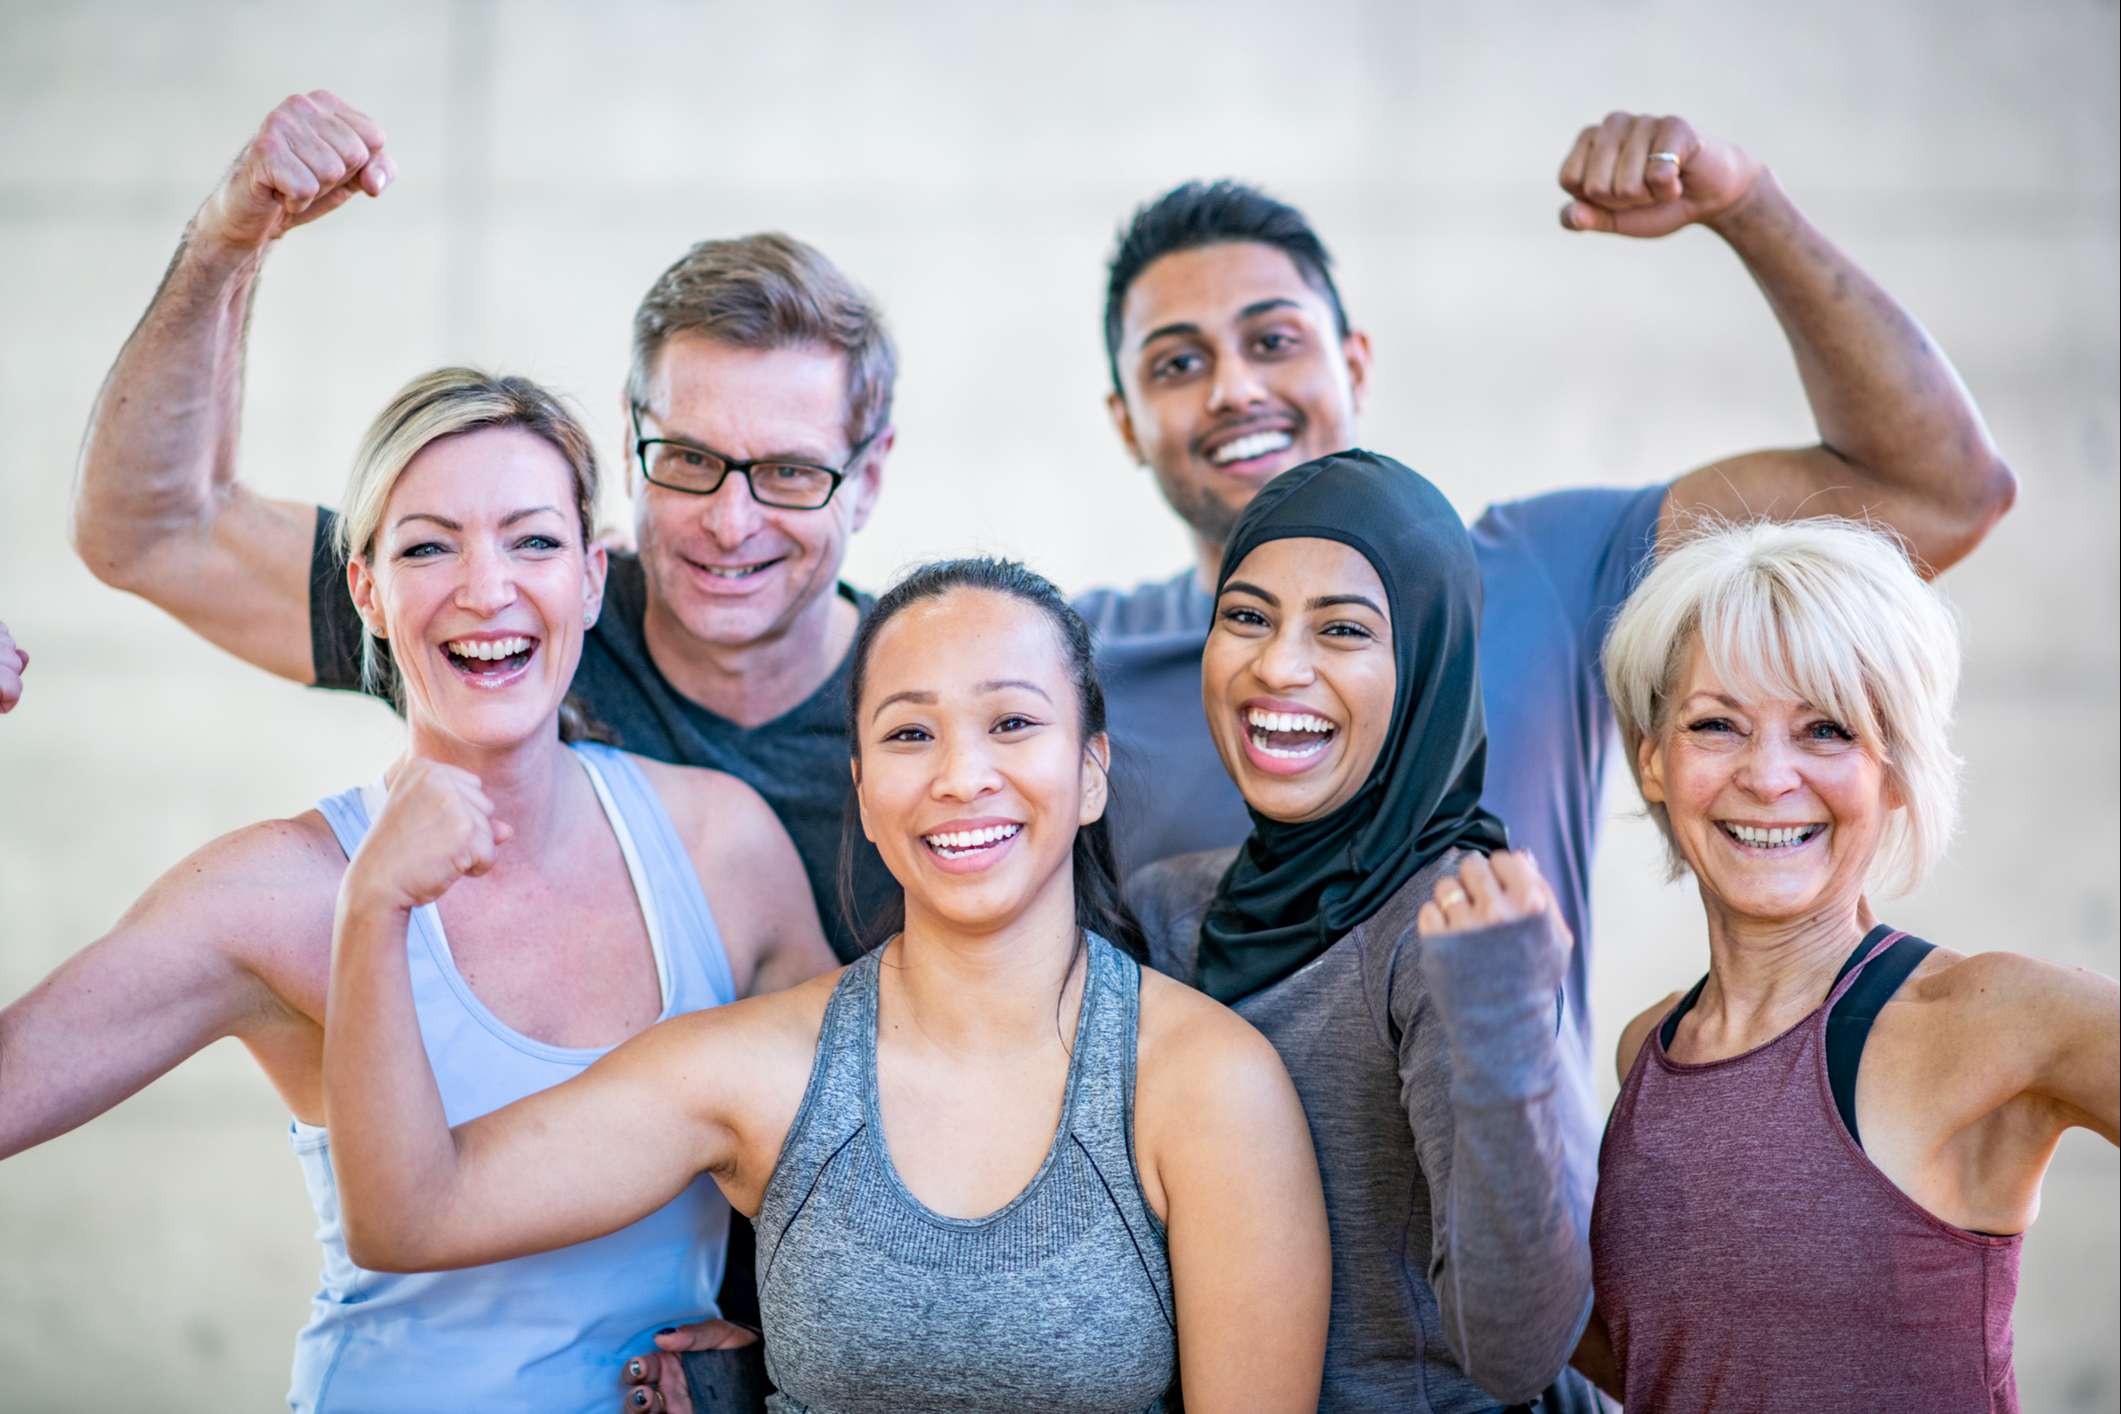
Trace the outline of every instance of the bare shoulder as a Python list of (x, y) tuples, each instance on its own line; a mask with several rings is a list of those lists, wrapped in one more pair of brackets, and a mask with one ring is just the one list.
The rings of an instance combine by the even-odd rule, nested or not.
[(1939, 946), (1926, 956), (1888, 1006), (1912, 1004), (1935, 1009), (1940, 1019), (1958, 1017), (1976, 1025), (2013, 1017), (2034, 1017), (2091, 1003), (2110, 1007), (2116, 986), (2114, 980), (2083, 968), (2067, 966), (2004, 950), (1962, 955)]
[(709, 768), (679, 765), (629, 753), (629, 757), (652, 785), (681, 836), (691, 842), (706, 834), (764, 817), (778, 821), (765, 801), (754, 788), (730, 773)]
[(1138, 1102), (1148, 1107), (1168, 1103), (1184, 1111), (1212, 1101), (1219, 1109), (1223, 1096), (1257, 1096), (1286, 1089), (1290, 1083), (1278, 1052), (1255, 1027), (1224, 1005), (1189, 986), (1146, 968), (1142, 970), (1137, 1090)]
[(1640, 1051), (1657, 1025), (1681, 999), (1682, 993), (1674, 991), (1632, 1018), (1622, 1030), (1616, 1053), (1616, 1067), (1620, 1080), (1624, 1083)]

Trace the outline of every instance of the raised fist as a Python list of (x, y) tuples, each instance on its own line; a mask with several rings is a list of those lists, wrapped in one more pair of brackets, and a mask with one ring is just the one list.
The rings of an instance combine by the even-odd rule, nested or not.
[(384, 132), (365, 115), (323, 89), (285, 99), (268, 116), (199, 213), (194, 227), (198, 235), (241, 250), (257, 249), (295, 227), (319, 219), (360, 193), (378, 197), (396, 174), (384, 147)]
[(1469, 855), (1456, 873), (1439, 881), (1431, 897), (1419, 910), (1416, 921), (1419, 933), (1425, 937), (1467, 932), (1515, 921), (1553, 911), (1552, 894), (1529, 853), (1506, 850), (1489, 856)]
[(23, 692), (22, 674), (29, 660), (28, 655), (16, 645), (4, 623), (0, 623), (0, 715), (9, 712), (19, 701)]
[(1694, 222), (1707, 221), (1738, 203), (1752, 188), (1762, 167), (1732, 143), (1698, 134), (1684, 119), (1672, 116), (1655, 117), (1615, 111), (1600, 124), (1582, 129), (1560, 170), (1559, 183), (1574, 199), (1562, 208), (1561, 223), (1569, 230), (1609, 232), (1639, 238), (1660, 237)]
[(437, 900), (462, 876), (485, 874), (492, 866), (499, 846), (513, 834), (510, 825), (493, 817), (494, 804), (483, 792), (478, 778), (463, 769), (413, 757), (399, 771), (384, 807), (350, 863), (342, 889), (348, 898), (360, 900), (364, 906), (411, 909)]

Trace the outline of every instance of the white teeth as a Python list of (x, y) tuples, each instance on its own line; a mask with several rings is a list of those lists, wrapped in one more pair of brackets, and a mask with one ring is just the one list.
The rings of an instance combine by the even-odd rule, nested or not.
[(444, 644), (447, 651), (456, 657), (492, 661), (528, 651), (534, 645), (531, 639), (521, 636), (495, 640), (461, 640)]
[(1765, 828), (1734, 824), (1728, 824), (1723, 827), (1740, 843), (1763, 848), (1780, 848), (1804, 843), (1824, 827), (1818, 824), (1792, 827), (1769, 827)]
[(1023, 827), (1019, 824), (1010, 824), (967, 831), (945, 832), (924, 836), (924, 841), (946, 858), (958, 857), (964, 853), (992, 846), (1017, 834)]
[(1215, 465), (1225, 465), (1262, 456), (1285, 449), (1293, 443), (1293, 436), (1285, 431), (1265, 431), (1237, 439), (1218, 448), (1212, 455), (1211, 460)]
[(741, 579), (756, 574), (768, 566), (762, 565), (735, 567), (720, 567), (708, 566), (704, 567), (712, 577), (727, 579)]
[(1278, 713), (1257, 709), (1248, 709), (1247, 722), (1255, 731), (1306, 732), (1329, 734), (1336, 730), (1334, 724), (1323, 718), (1309, 713)]

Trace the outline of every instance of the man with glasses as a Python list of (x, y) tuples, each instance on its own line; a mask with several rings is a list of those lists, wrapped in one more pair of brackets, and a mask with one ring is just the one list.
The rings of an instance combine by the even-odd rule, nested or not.
[[(795, 840), (834, 951), (848, 959), (858, 947), (839, 906), (838, 855), (848, 775), (844, 718), (848, 647), (869, 600), (838, 580), (849, 537), (868, 521), (889, 451), (896, 352), (875, 305), (816, 250), (781, 234), (699, 243), (659, 277), (637, 308), (627, 389), (628, 470), (638, 554), (612, 554), (603, 612), (588, 635), (573, 687), (578, 704), (634, 752), (735, 774), (766, 797)], [(193, 222), (152, 305), (117, 360), (93, 413), (76, 488), (75, 545), (98, 578), (152, 601), (209, 640), (282, 677), (323, 687), (360, 690), (361, 629), (334, 546), (332, 510), (263, 496), (235, 477), (244, 338), (257, 275), (272, 240), (361, 194), (380, 195), (394, 174), (380, 128), (356, 110), (323, 92), (289, 98), (273, 112)], [(873, 849), (861, 849), (852, 881), (858, 907), (894, 887)]]

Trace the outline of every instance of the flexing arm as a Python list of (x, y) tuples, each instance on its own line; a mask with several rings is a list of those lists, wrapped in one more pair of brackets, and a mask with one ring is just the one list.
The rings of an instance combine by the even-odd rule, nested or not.
[(2011, 953), (1980, 954), (1958, 964), (1960, 1009), (2011, 1058), (2017, 1092), (2038, 1095), (2053, 1105), (2055, 1133), (2074, 1127), (2088, 1128), (2112, 1143), (2121, 1143), (2121, 990), (2112, 978)]
[[(1164, 1195), (1169, 1256), (1175, 1297), (1181, 1391), (1189, 1411), (1315, 1411), (1318, 1403), (1331, 1291), (1331, 1258), (1323, 1196), (1309, 1130), (1298, 1098), (1276, 1051), (1254, 1029), (1211, 1001), (1159, 976), (1145, 975), (1137, 1133)], [(1150, 1027), (1151, 1004), (1174, 1021)]]
[(1575, 1210), (1565, 1166), (1564, 1132), (1574, 1116), (1562, 1068), (1556, 1003), (1570, 945), (1548, 891), (1528, 856), (1499, 853), (1490, 860), (1472, 855), (1418, 915), (1421, 981), (1395, 976), (1392, 1005), (1400, 1028), (1401, 1092), (1431, 1198), (1434, 1226), (1429, 1279), (1438, 1301), (1447, 1339), (1468, 1376), (1503, 1403), (1529, 1401), (1557, 1377), (1575, 1349), (1592, 1308), (1588, 1215)]
[(333, 1160), (349, 1253), (358, 1264), (381, 1270), (429, 1270), (479, 1264), (568, 1245), (616, 1230), (669, 1202), (700, 1172), (724, 1169), (734, 1160), (733, 1130), (703, 1098), (699, 1076), (744, 1073), (748, 1063), (720, 1041), (729, 1007), (675, 1018), (633, 1038), (576, 1078), (450, 1130), (419, 1031), (403, 945), (412, 909), (437, 898), (460, 876), (486, 872), (508, 834), (472, 775), (451, 767), (414, 759), (401, 770), (385, 807), (346, 873), (338, 899), (325, 1053), (325, 1094), (333, 1138)]
[(316, 507), (261, 496), (235, 479), (245, 336), (258, 272), (274, 238), (330, 212), (360, 192), (378, 196), (394, 175), (380, 129), (359, 112), (323, 91), (289, 98), (272, 112), (188, 227), (161, 286), (115, 363), (92, 410), (75, 489), (72, 531), (77, 552), (97, 578), (148, 599), (215, 644), (275, 674), (305, 683), (312, 680), (308, 596)]
[(298, 976), (299, 961), (272, 969), (271, 956), (313, 946), (319, 985), (335, 864), (290, 821), (254, 826), (213, 842), (178, 864), (154, 884), (107, 935), (78, 953), (0, 1014), (0, 1159), (42, 1143), (108, 1110), (216, 1039), (237, 1034), (264, 1060), (315, 1034), (315, 1023), (261, 979), (261, 967)]
[[(1909, 314), (1806, 220), (1764, 167), (1727, 141), (1699, 135), (1683, 119), (1615, 113), (1580, 134), (1561, 171), (1561, 184), (1574, 199), (1562, 211), (1567, 228), (1653, 238), (1697, 222), (1716, 232), (1744, 262), (1786, 333), (1817, 425), (1817, 446), (1741, 454), (1693, 471), (1673, 484), (1660, 527), (1667, 538), (1703, 511), (1733, 518), (1832, 514), (1881, 520), (1907, 538), (1918, 563), (1937, 573), (1969, 554), (2015, 500), (2016, 480), (1996, 451), (1973, 400), (1944, 354)], [(1665, 152), (1677, 162), (1649, 159)]]

